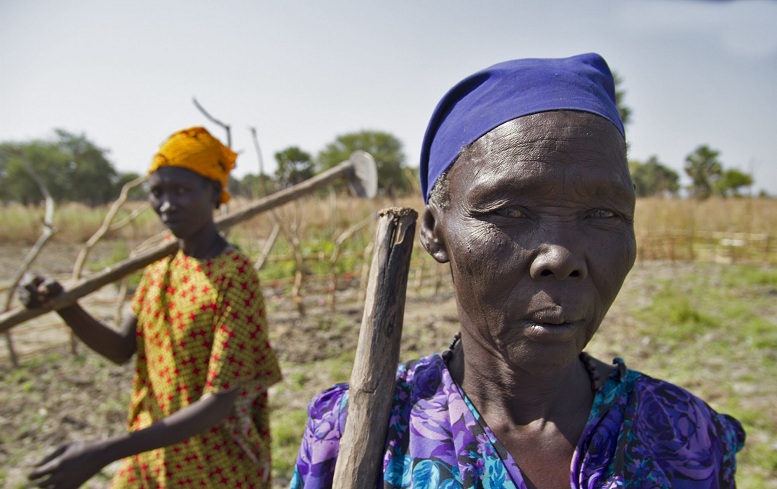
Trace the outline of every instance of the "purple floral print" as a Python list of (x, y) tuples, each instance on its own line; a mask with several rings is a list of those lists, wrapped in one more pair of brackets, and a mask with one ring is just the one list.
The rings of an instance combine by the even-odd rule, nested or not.
[[(745, 435), (740, 423), (731, 417), (717, 413), (701, 400), (681, 388), (625, 368), (621, 360), (615, 359), (621, 365), (597, 391), (587, 425), (573, 457), (570, 473), (570, 487), (575, 488), (734, 488), (735, 453), (743, 447)], [(526, 489), (519, 467), (493, 434), (471, 402), (452, 379), (441, 356), (436, 354), (399, 366), (385, 450), (383, 489), (398, 488), (467, 489), (484, 488)], [(291, 484), (292, 489), (330, 488), (347, 410), (348, 384), (339, 384), (313, 398), (310, 404), (308, 421)]]

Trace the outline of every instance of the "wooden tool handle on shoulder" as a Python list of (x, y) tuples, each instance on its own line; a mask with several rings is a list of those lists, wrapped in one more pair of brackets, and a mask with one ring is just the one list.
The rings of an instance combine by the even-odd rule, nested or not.
[(394, 390), (395, 376), (399, 355), (408, 275), (415, 233), (417, 214), (415, 210), (404, 208), (389, 208), (380, 212), (363, 316), (349, 390), (348, 413), (335, 470), (333, 487), (340, 489), (362, 489), (376, 487), (382, 474), (383, 453)]

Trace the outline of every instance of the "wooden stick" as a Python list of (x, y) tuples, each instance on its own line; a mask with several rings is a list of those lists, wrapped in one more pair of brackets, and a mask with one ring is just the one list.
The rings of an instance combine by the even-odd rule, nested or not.
[(417, 214), (415, 210), (404, 208), (392, 208), (381, 211), (376, 233), (375, 244), (364, 311), (354, 365), (350, 381), (348, 413), (335, 470), (333, 486), (339, 489), (358, 489), (378, 487), (382, 471), (383, 453), (393, 394), (402, 329), (407, 281), (414, 239)]
[(231, 129), (230, 125), (224, 123), (216, 119), (206, 111), (202, 105), (197, 101), (196, 97), (193, 97), (193, 102), (197, 109), (207, 118), (214, 123), (222, 127), (226, 131), (227, 137), (227, 147), (232, 148), (231, 139)]
[[(14, 292), (16, 287), (22, 279), (24, 274), (35, 260), (45, 245), (56, 232), (53, 222), (54, 216), (55, 202), (41, 177), (37, 174), (32, 166), (23, 154), (19, 154), (24, 168), (37, 184), (45, 199), (46, 210), (43, 224), (44, 229), (41, 235), (26, 256), (18, 270), (14, 276), (8, 289), (5, 303), (2, 308), (2, 312), (9, 311)], [(19, 367), (18, 357), (15, 351), (12, 337), (10, 331), (4, 331), (4, 335), (11, 360), (14, 367)]]
[(370, 224), (376, 219), (377, 215), (373, 213), (360, 222), (353, 225), (339, 235), (335, 242), (333, 250), (329, 258), (330, 271), (329, 269), (330, 280), (328, 300), (330, 312), (335, 310), (335, 295), (337, 283), (336, 266), (343, 243), (355, 234), (360, 229)]
[(74, 266), (72, 275), (74, 280), (80, 280), (84, 264), (91, 250), (99, 241), (112, 227), (113, 220), (120, 209), (127, 200), (130, 190), (144, 183), (148, 179), (144, 174), (123, 185), (118, 199), (113, 202), (100, 227), (87, 241), (81, 250), (77, 258)]
[[(19, 308), (0, 315), (0, 333), (7, 331), (17, 325), (46, 313), (75, 303), (78, 299), (107, 285), (166, 256), (176, 253), (178, 249), (177, 241), (163, 243), (135, 256), (120, 262), (88, 278), (78, 282), (57, 298), (47, 307), (32, 309)], [(291, 201), (320, 188), (324, 187), (341, 178), (351, 179), (355, 178), (354, 166), (351, 160), (347, 160), (334, 167), (296, 185), (275, 193), (226, 216), (216, 219), (216, 223), (221, 232), (258, 214)]]
[(45, 214), (43, 222), (43, 232), (34, 245), (28, 252), (10, 283), (2, 310), (4, 312), (9, 310), (13, 298), (14, 290), (48, 241), (57, 231), (54, 225), (55, 202), (43, 180), (36, 172), (30, 163), (23, 155), (19, 155), (23, 164), (24, 168), (37, 184), (45, 200)]

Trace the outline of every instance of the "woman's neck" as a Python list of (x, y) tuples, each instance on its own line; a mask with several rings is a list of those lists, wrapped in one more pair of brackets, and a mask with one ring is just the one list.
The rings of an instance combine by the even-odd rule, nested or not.
[(184, 239), (179, 239), (179, 247), (186, 255), (200, 260), (211, 259), (221, 254), (227, 246), (228, 243), (220, 233), (214, 224), (205, 229), (195, 237)]
[(548, 421), (565, 424), (565, 420), (586, 420), (595, 396), (592, 391), (591, 376), (583, 362), (578, 360), (552, 371), (543, 372), (527, 371), (507, 365), (500, 357), (493, 355), (477, 355), (471, 351), (468, 356), (466, 341), (459, 341), (453, 348), (447, 365), (454, 380), (465, 392), (488, 422), (488, 418), (500, 419), (516, 426), (528, 425), (538, 421)]

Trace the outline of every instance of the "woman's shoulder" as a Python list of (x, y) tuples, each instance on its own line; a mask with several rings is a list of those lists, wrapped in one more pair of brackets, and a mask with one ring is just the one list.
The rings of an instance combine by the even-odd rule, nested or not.
[[(638, 480), (647, 474), (654, 487), (676, 487), (682, 480), (683, 487), (731, 487), (735, 469), (735, 454), (744, 447), (745, 433), (740, 423), (732, 417), (715, 411), (711, 406), (688, 390), (671, 382), (630, 370), (621, 361), (598, 398), (600, 402), (594, 409), (592, 440), (607, 439), (612, 447), (612, 457), (620, 461), (616, 464), (616, 473), (625, 480)], [(592, 443), (598, 453), (604, 453), (596, 443)]]
[(308, 414), (311, 419), (322, 419), (330, 413), (339, 411), (348, 398), (349, 385), (346, 383), (338, 383), (319, 393), (313, 396), (308, 407)]
[[(428, 356), (420, 358), (398, 365), (395, 378), (395, 389), (425, 392), (436, 387), (440, 380), (442, 370), (446, 366), (438, 354), (433, 354)], [(349, 383), (338, 383), (313, 396), (308, 407), (309, 420), (334, 421), (333, 415), (338, 417), (346, 412), (349, 393)], [(397, 399), (395, 395), (395, 401), (406, 397), (402, 396)]]
[(230, 265), (235, 268), (241, 267), (241, 268), (246, 266), (253, 269), (253, 267), (250, 258), (238, 247), (230, 243), (229, 242), (225, 249), (217, 257), (213, 258), (213, 262), (219, 262)]
[(630, 402), (642, 405), (654, 404), (657, 408), (660, 404), (662, 410), (675, 408), (680, 409), (685, 406), (703, 407), (714, 412), (708, 404), (689, 390), (676, 384), (627, 367), (624, 361), (620, 358), (615, 358), (612, 363), (612, 370), (608, 376), (608, 381), (604, 389), (606, 395), (615, 395), (622, 398), (630, 398)]
[(227, 276), (233, 278), (241, 277), (243, 280), (258, 281), (258, 275), (251, 260), (243, 251), (229, 243), (225, 250), (217, 256), (203, 263), (203, 268), (216, 276)]
[(705, 401), (687, 389), (671, 382), (638, 372), (631, 379), (631, 398), (629, 411), (633, 414), (632, 425), (637, 432), (659, 434), (663, 437), (670, 433), (674, 433), (679, 437), (691, 437), (690, 430), (700, 434), (704, 432), (704, 437), (716, 438), (736, 451), (742, 448), (745, 438), (745, 433), (740, 422), (730, 415), (719, 413)]
[(657, 403), (666, 408), (678, 408), (691, 405), (695, 408), (700, 407), (713, 411), (711, 407), (699, 397), (686, 388), (669, 381), (665, 380), (638, 371), (634, 377), (632, 389), (636, 397), (643, 403)]

